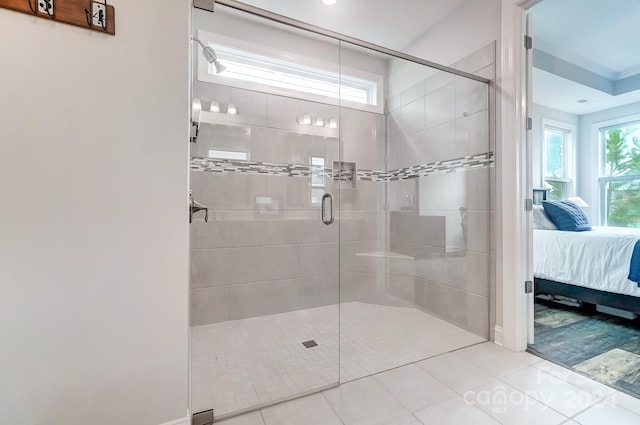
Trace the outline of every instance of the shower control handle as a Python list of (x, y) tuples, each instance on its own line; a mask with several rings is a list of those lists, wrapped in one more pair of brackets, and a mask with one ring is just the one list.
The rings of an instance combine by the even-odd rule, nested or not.
[(193, 197), (192, 191), (190, 189), (189, 194), (189, 223), (191, 223), (193, 218), (194, 213), (201, 211), (205, 211), (205, 215), (204, 219), (205, 223), (208, 222), (208, 208), (194, 200)]
[[(322, 222), (326, 225), (330, 225), (334, 222), (333, 209), (333, 199), (331, 194), (327, 193), (325, 193), (322, 198), (322, 209), (321, 207), (322, 215)], [(329, 200), (331, 204), (330, 209), (329, 208), (330, 216), (328, 220), (326, 217), (326, 204), (327, 200)]]

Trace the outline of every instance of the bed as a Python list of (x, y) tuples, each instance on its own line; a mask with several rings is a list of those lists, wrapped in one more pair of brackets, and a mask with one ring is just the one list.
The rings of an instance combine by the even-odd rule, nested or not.
[(541, 206), (535, 204), (533, 240), (535, 295), (546, 294), (560, 295), (584, 302), (640, 314), (640, 243), (640, 229), (605, 227), (594, 227), (588, 231), (575, 231), (553, 230), (553, 223), (540, 223), (540, 212), (544, 211)]

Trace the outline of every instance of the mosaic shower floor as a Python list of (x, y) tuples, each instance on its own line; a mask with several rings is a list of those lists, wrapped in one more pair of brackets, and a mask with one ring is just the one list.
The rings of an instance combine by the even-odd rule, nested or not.
[[(217, 419), (284, 400), (397, 367), (485, 341), (485, 339), (417, 309), (351, 302), (340, 305), (334, 305), (267, 316), (192, 327), (191, 340), (192, 410), (197, 412), (214, 408)], [(302, 343), (313, 340), (317, 345), (307, 349)]]
[(594, 379), (636, 396), (640, 398), (640, 319), (630, 320), (600, 313), (591, 308), (576, 308), (540, 302), (535, 303), (535, 344), (529, 346), (531, 351), (548, 360), (574, 370)]

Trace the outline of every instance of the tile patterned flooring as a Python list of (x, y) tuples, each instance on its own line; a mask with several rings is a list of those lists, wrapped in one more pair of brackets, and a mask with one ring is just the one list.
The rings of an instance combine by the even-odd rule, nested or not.
[[(197, 412), (214, 408), (217, 417), (223, 417), (316, 391), (425, 359), (485, 341), (485, 339), (417, 309), (351, 302), (334, 305), (267, 316), (192, 327), (192, 411)], [(313, 339), (318, 345), (307, 350), (302, 343)], [(424, 386), (434, 384), (425, 378)]]
[(534, 352), (547, 359), (570, 368), (595, 379), (640, 397), (640, 319), (630, 320), (596, 312), (595, 309), (587, 307), (577, 308), (542, 302), (537, 302), (535, 306), (535, 343), (529, 347)]
[(550, 425), (563, 424), (596, 425), (606, 424), (625, 425), (640, 424), (640, 399), (634, 398), (566, 369), (527, 353), (513, 353), (491, 343), (483, 343), (347, 383), (328, 390), (218, 422), (222, 425), (453, 425), (493, 425), (502, 424), (525, 425)]

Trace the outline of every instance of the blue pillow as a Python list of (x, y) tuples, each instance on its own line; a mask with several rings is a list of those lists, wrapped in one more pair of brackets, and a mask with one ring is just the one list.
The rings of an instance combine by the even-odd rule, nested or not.
[(590, 231), (592, 228), (584, 212), (574, 203), (570, 201), (543, 201), (542, 203), (545, 211), (553, 223), (557, 226), (559, 230), (568, 231)]

